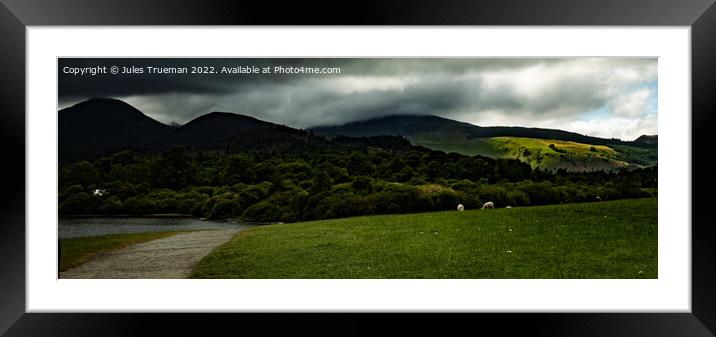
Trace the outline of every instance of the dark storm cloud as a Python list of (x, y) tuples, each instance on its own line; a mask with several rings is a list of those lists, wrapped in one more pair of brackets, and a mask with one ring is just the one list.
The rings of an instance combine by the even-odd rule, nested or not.
[[(63, 71), (65, 67), (78, 68), (102, 66), (135, 67), (175, 67), (212, 66), (216, 69), (223, 67), (246, 66), (255, 66), (259, 67), (280, 65), (287, 66), (305, 66), (340, 67), (343, 75), (367, 76), (376, 74), (408, 76), (427, 73), (459, 74), (480, 69), (498, 69), (506, 67), (515, 67), (538, 63), (555, 62), (559, 59), (485, 59), (477, 63), (472, 59), (306, 59), (252, 59), (248, 58), (236, 59), (136, 59), (126, 58), (104, 59), (77, 59), (61, 58), (58, 62), (58, 71), (59, 85), (58, 94), (61, 102), (90, 97), (151, 95), (173, 93), (210, 94), (221, 94), (231, 92), (246, 84), (266, 82), (289, 82), (302, 79), (296, 76), (284, 75), (258, 76), (246, 75), (225, 75), (209, 76), (202, 74), (189, 74), (178, 76), (169, 75), (161, 76), (147, 74), (128, 76), (106, 74), (93, 76), (77, 76)], [(311, 75), (315, 77), (325, 77), (329, 75)]]
[[(105, 74), (93, 76), (78, 76), (64, 71), (65, 67), (78, 68), (104, 66), (108, 68), (112, 66), (123, 67), (156, 67), (160, 68), (173, 67), (211, 66), (218, 68), (225, 66), (230, 67), (239, 65), (248, 66), (263, 66), (275, 64), (268, 60), (262, 59), (131, 59), (117, 58), (119, 59), (58, 59), (58, 78), (59, 82), (58, 93), (61, 102), (80, 98), (92, 97), (150, 95), (173, 93), (211, 94), (220, 94), (229, 92), (244, 83), (274, 79), (281, 80), (280, 76), (270, 78), (250, 76), (208, 76), (204, 74), (167, 75), (158, 76), (146, 73), (128, 76)], [(299, 65), (302, 60), (290, 59), (282, 60), (281, 64), (292, 65)]]
[[(315, 58), (311, 59), (60, 59), (58, 71), (60, 108), (91, 97), (112, 97), (125, 100), (152, 117), (166, 123), (173, 122), (183, 123), (210, 111), (228, 111), (249, 115), (272, 122), (298, 127), (333, 124), (393, 114), (432, 114), (484, 125), (516, 125), (569, 128), (568, 122), (584, 121), (585, 114), (605, 108), (608, 113), (600, 118), (612, 120), (599, 125), (620, 125), (619, 118), (644, 118), (655, 114), (655, 90), (644, 89), (649, 85), (656, 86), (656, 59), (513, 58), (491, 59), (329, 59)], [(64, 67), (98, 66), (175, 67), (211, 66), (218, 70), (222, 67), (247, 66), (277, 66), (340, 67), (340, 74), (250, 74), (176, 74), (158, 75), (144, 74), (128, 76), (115, 75), (75, 76), (63, 72)], [(588, 133), (597, 134), (611, 132), (607, 126), (599, 130), (578, 130)], [(633, 125), (645, 125), (642, 120), (633, 120)]]

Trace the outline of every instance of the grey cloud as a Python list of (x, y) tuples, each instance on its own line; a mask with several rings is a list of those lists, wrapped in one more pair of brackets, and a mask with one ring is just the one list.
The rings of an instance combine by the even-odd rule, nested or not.
[[(291, 82), (300, 81), (302, 77), (287, 75), (255, 76), (247, 75), (225, 75), (209, 76), (198, 74), (156, 76), (147, 74), (131, 76), (116, 75), (76, 76), (63, 72), (64, 67), (116, 66), (120, 67), (175, 67), (212, 66), (216, 68), (239, 66), (301, 66), (340, 67), (343, 75), (404, 75), (433, 73), (456, 74), (483, 69), (492, 69), (511, 68), (546, 62), (559, 62), (559, 59), (478, 59), (414, 59), (410, 58), (380, 59), (323, 58), (303, 59), (280, 58), (268, 59), (253, 59), (249, 58), (229, 59), (150, 58), (146, 59), (121, 58), (103, 59), (93, 59), (61, 58), (58, 62), (59, 97), (61, 102), (99, 96), (125, 96), (148, 95), (171, 93), (217, 94), (228, 93), (245, 84), (267, 82)], [(332, 75), (313, 75), (314, 78), (327, 77)]]
[[(432, 114), (478, 121), (501, 113), (503, 120), (511, 118), (517, 121), (535, 121), (569, 119), (599, 108), (614, 106), (614, 102), (644, 83), (655, 80), (656, 59), (619, 58), (594, 60), (594, 65), (582, 59), (560, 58), (444, 59), (362, 59), (60, 59), (59, 66), (115, 65), (141, 65), (168, 66), (211, 65), (215, 67), (242, 65), (268, 66), (277, 65), (341, 67), (340, 75), (270, 75), (216, 76), (194, 75), (185, 76), (79, 77), (59, 73), (59, 105), (67, 105), (90, 97), (105, 96), (123, 99), (159, 121), (184, 123), (200, 115), (213, 111), (229, 111), (248, 115), (276, 123), (304, 128), (320, 125), (335, 124), (392, 114)], [(340, 90), (341, 80), (351, 76), (366, 81), (367, 89), (345, 92)], [(541, 78), (520, 77), (520, 72), (526, 69), (536, 69), (557, 79), (552, 82), (539, 83)], [(495, 84), (483, 76), (488, 73), (494, 78), (514, 78)], [(386, 80), (404, 83), (396, 87), (378, 85)], [(525, 93), (524, 86), (530, 88), (534, 80), (537, 94)], [(626, 75), (611, 70), (625, 70)]]

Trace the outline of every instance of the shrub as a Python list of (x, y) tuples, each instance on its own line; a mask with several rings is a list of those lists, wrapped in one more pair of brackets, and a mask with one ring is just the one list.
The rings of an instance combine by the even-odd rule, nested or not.
[(104, 214), (120, 214), (123, 210), (123, 205), (121, 201), (116, 196), (112, 196), (105, 199), (99, 207), (99, 211)]
[(235, 200), (229, 199), (220, 199), (215, 202), (208, 216), (209, 219), (221, 220), (230, 218), (234, 216), (238, 205)]
[(65, 215), (89, 214), (95, 212), (97, 203), (97, 198), (89, 194), (84, 192), (79, 192), (71, 195), (63, 202), (59, 206), (59, 213)]
[(209, 196), (212, 196), (214, 193), (215, 188), (208, 186), (201, 186), (193, 189), (193, 191), (194, 191), (201, 194), (205, 194)]
[(419, 193), (416, 198), (415, 201), (414, 207), (414, 211), (421, 212), (431, 211), (433, 210), (435, 206), (431, 197), (428, 195), (424, 193)]
[(99, 179), (99, 173), (95, 166), (89, 162), (85, 161), (80, 161), (73, 164), (63, 166), (60, 170), (60, 175), (59, 179), (63, 185), (81, 185), (86, 189), (90, 189)]
[(554, 188), (551, 183), (545, 181), (545, 182), (526, 184), (521, 186), (520, 189), (529, 196), (529, 199), (533, 205), (541, 205), (559, 203), (560, 201), (560, 195), (559, 191)]
[(462, 202), (460, 197), (454, 190), (450, 189), (444, 189), (433, 195), (433, 200), (434, 208), (438, 210), (447, 210), (454, 209), (458, 204)]
[(124, 203), (125, 209), (127, 213), (135, 215), (140, 215), (149, 214), (155, 212), (156, 207), (153, 201), (145, 196), (141, 195), (128, 198)]
[(561, 149), (557, 148), (554, 144), (549, 144), (549, 148), (558, 153), (565, 153), (568, 151)]
[(507, 204), (508, 199), (506, 190), (502, 187), (497, 185), (484, 185), (479, 188), (478, 193), (479, 199), (485, 202), (491, 201), (497, 206), (501, 207)]
[(477, 184), (476, 184), (469, 180), (465, 179), (464, 179), (450, 185), (454, 190), (467, 192), (471, 192), (477, 190)]
[(514, 189), (509, 191), (508, 190), (506, 197), (505, 206), (527, 206), (532, 205), (528, 195), (520, 190)]
[(249, 186), (243, 190), (238, 193), (238, 197), (242, 200), (242, 205), (246, 205), (246, 206), (254, 204), (264, 199), (268, 196), (268, 192), (272, 185), (269, 183), (263, 183), (261, 184)]
[(75, 184), (77, 185), (72, 185), (63, 189), (60, 193), (59, 196), (59, 203), (61, 203), (66, 200), (69, 196), (80, 193), (84, 191), (81, 185)]
[(411, 180), (416, 175), (415, 171), (411, 168), (407, 166), (405, 166), (401, 171), (397, 173), (396, 178), (399, 182), (407, 182)]
[(423, 176), (415, 176), (408, 182), (412, 185), (422, 185), (427, 183), (427, 179)]
[(260, 202), (247, 208), (243, 214), (242, 218), (247, 221), (251, 221), (268, 222), (279, 221), (281, 214), (280, 209), (271, 203), (267, 202)]
[(355, 178), (355, 179), (351, 184), (351, 188), (355, 191), (360, 194), (370, 194), (373, 190), (372, 184), (374, 180), (369, 177), (365, 176), (359, 176)]
[(333, 198), (326, 207), (328, 208), (323, 215), (324, 218), (338, 218), (355, 216), (373, 214), (375, 207), (369, 200), (356, 195), (347, 195), (340, 198)]
[(163, 213), (173, 213), (177, 212), (178, 207), (178, 203), (176, 199), (172, 198), (168, 198), (164, 199), (159, 199), (156, 203), (156, 207), (158, 212)]
[(184, 198), (183, 200), (179, 201), (177, 208), (177, 212), (181, 213), (182, 214), (193, 214), (194, 209), (198, 206), (196, 205), (201, 205), (202, 201), (197, 197), (195, 196), (194, 198), (190, 197)]

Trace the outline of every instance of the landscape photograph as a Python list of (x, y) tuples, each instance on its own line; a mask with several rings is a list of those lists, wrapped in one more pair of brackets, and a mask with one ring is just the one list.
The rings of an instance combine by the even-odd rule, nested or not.
[(57, 155), (57, 196), (58, 274), (59, 279), (658, 279), (658, 58), (607, 57), (603, 58), (510, 58), (58, 58)]

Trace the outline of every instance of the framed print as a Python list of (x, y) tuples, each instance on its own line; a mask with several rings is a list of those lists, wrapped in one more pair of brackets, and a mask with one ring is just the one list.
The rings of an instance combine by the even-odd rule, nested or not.
[(478, 324), (505, 329), (507, 333), (559, 335), (711, 335), (716, 323), (710, 199), (709, 129), (712, 125), (716, 12), (711, 2), (650, 2), (623, 4), (493, 3), (434, 5), (386, 3), (360, 5), (342, 21), (294, 4), (271, 16), (259, 3), (176, 3), (4, 2), (2, 8), (3, 142), (8, 145), (2, 167), (7, 181), (3, 215), (2, 329), (9, 335), (127, 334), (208, 333), (196, 327), (242, 325), (247, 331), (335, 333), (334, 325), (354, 333), (371, 333), (375, 322), (388, 322), (390, 332), (443, 331)]

